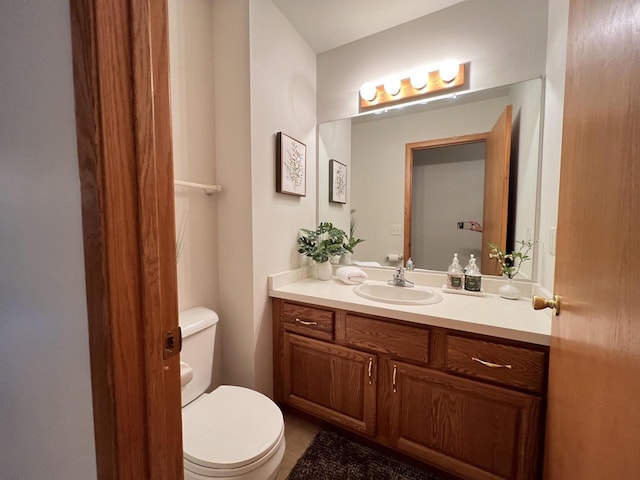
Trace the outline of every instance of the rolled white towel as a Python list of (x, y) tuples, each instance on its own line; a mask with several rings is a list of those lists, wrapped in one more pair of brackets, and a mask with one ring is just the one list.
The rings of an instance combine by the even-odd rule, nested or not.
[(336, 270), (336, 278), (347, 284), (358, 284), (363, 282), (367, 279), (367, 275), (364, 271), (359, 268), (350, 266), (344, 266), (346, 267), (341, 267)]

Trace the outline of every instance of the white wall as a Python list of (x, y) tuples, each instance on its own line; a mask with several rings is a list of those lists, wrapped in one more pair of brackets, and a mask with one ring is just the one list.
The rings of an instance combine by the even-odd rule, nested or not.
[(351, 205), (356, 211), (357, 224), (356, 229), (357, 237), (367, 240), (356, 247), (354, 258), (366, 261), (376, 261), (383, 265), (389, 265), (384, 256), (390, 253), (403, 254), (403, 235), (391, 235), (390, 226), (404, 224), (404, 203), (405, 145), (408, 143), (489, 131), (507, 103), (506, 96), (409, 115), (352, 124), (352, 167), (351, 184), (352, 190)]
[(2, 478), (96, 478), (84, 268), (79, 179), (75, 129), (69, 7), (68, 2), (31, 2), (5, 1), (0, 3), (0, 236), (0, 322), (2, 326), (2, 346), (0, 354), (0, 461)]
[[(208, 184), (216, 184), (215, 168), (214, 117), (213, 57), (210, 52), (213, 44), (212, 4), (210, 0), (172, 0), (168, 2), (169, 12), (169, 31), (174, 174), (176, 179)], [(205, 306), (216, 310), (218, 305), (217, 238), (217, 194), (205, 196), (204, 191), (177, 186), (175, 190), (176, 238), (182, 247), (177, 265), (179, 310), (184, 310), (196, 306)], [(213, 378), (213, 386), (221, 383), (222, 360), (221, 335), (217, 335)]]
[(471, 63), (469, 87), (473, 90), (482, 89), (529, 79), (545, 73), (547, 0), (514, 1), (510, 0), (468, 0), (448, 8), (318, 55), (318, 123), (348, 117), (358, 113), (358, 90), (363, 83), (383, 79), (388, 75), (406, 72), (420, 65), (433, 65), (450, 58)]
[[(267, 290), (267, 275), (297, 266), (299, 257), (296, 250), (297, 230), (302, 227), (315, 228), (316, 207), (316, 55), (270, 0), (250, 0), (251, 136), (252, 199), (253, 225), (253, 314), (252, 318), (254, 359), (254, 386), (262, 392), (272, 393), (272, 334), (271, 305)], [(306, 197), (298, 197), (275, 192), (275, 134), (280, 130), (306, 144)]]
[(538, 257), (536, 278), (541, 285), (551, 292), (554, 285), (555, 257), (551, 252), (551, 228), (555, 228), (557, 220), (563, 116), (567, 39), (569, 0), (549, 0), (549, 23), (546, 74), (545, 99), (542, 167), (540, 193), (540, 208)]

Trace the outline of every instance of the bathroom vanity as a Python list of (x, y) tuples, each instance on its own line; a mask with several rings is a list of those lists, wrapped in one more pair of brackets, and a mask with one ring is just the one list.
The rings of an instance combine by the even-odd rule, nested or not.
[[(540, 478), (548, 363), (548, 315), (533, 311), (526, 300), (508, 301), (493, 295), (477, 298), (443, 294), (443, 301), (435, 305), (410, 306), (381, 304), (353, 295), (353, 286), (304, 279), (283, 285), (272, 282), (274, 342), (274, 389), (276, 401), (337, 425), (465, 479), (533, 479)], [(473, 318), (492, 316), (494, 320)]]

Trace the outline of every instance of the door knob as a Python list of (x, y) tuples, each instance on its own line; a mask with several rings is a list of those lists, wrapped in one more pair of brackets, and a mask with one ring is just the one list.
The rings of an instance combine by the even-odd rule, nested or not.
[(533, 295), (532, 300), (532, 305), (535, 310), (538, 310), (546, 308), (550, 308), (554, 310), (556, 317), (560, 312), (560, 298), (558, 295), (554, 295), (552, 299), (548, 299), (538, 296)]

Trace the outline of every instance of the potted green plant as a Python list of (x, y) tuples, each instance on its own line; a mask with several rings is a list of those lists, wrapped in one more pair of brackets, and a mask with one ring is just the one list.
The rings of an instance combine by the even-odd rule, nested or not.
[(490, 249), (489, 258), (494, 259), (500, 264), (502, 275), (508, 279), (507, 283), (499, 288), (498, 292), (503, 298), (512, 299), (518, 299), (520, 296), (520, 292), (517, 287), (513, 284), (513, 278), (519, 273), (522, 263), (530, 259), (529, 254), (536, 241), (526, 241), (515, 241), (519, 248), (509, 253), (502, 250), (496, 245), (492, 243), (487, 243)]
[(305, 229), (301, 229), (297, 240), (298, 252), (312, 259), (318, 263), (318, 278), (322, 280), (328, 280), (331, 275), (331, 266), (329, 259), (335, 256), (342, 256), (347, 250), (345, 247), (346, 235), (344, 231), (335, 227), (331, 222), (321, 222), (315, 230)]
[(364, 241), (363, 239), (359, 239), (352, 236), (348, 238), (348, 239), (344, 245), (345, 252), (342, 256), (341, 261), (342, 264), (349, 265), (352, 263), (352, 255), (354, 251), (355, 246)]

